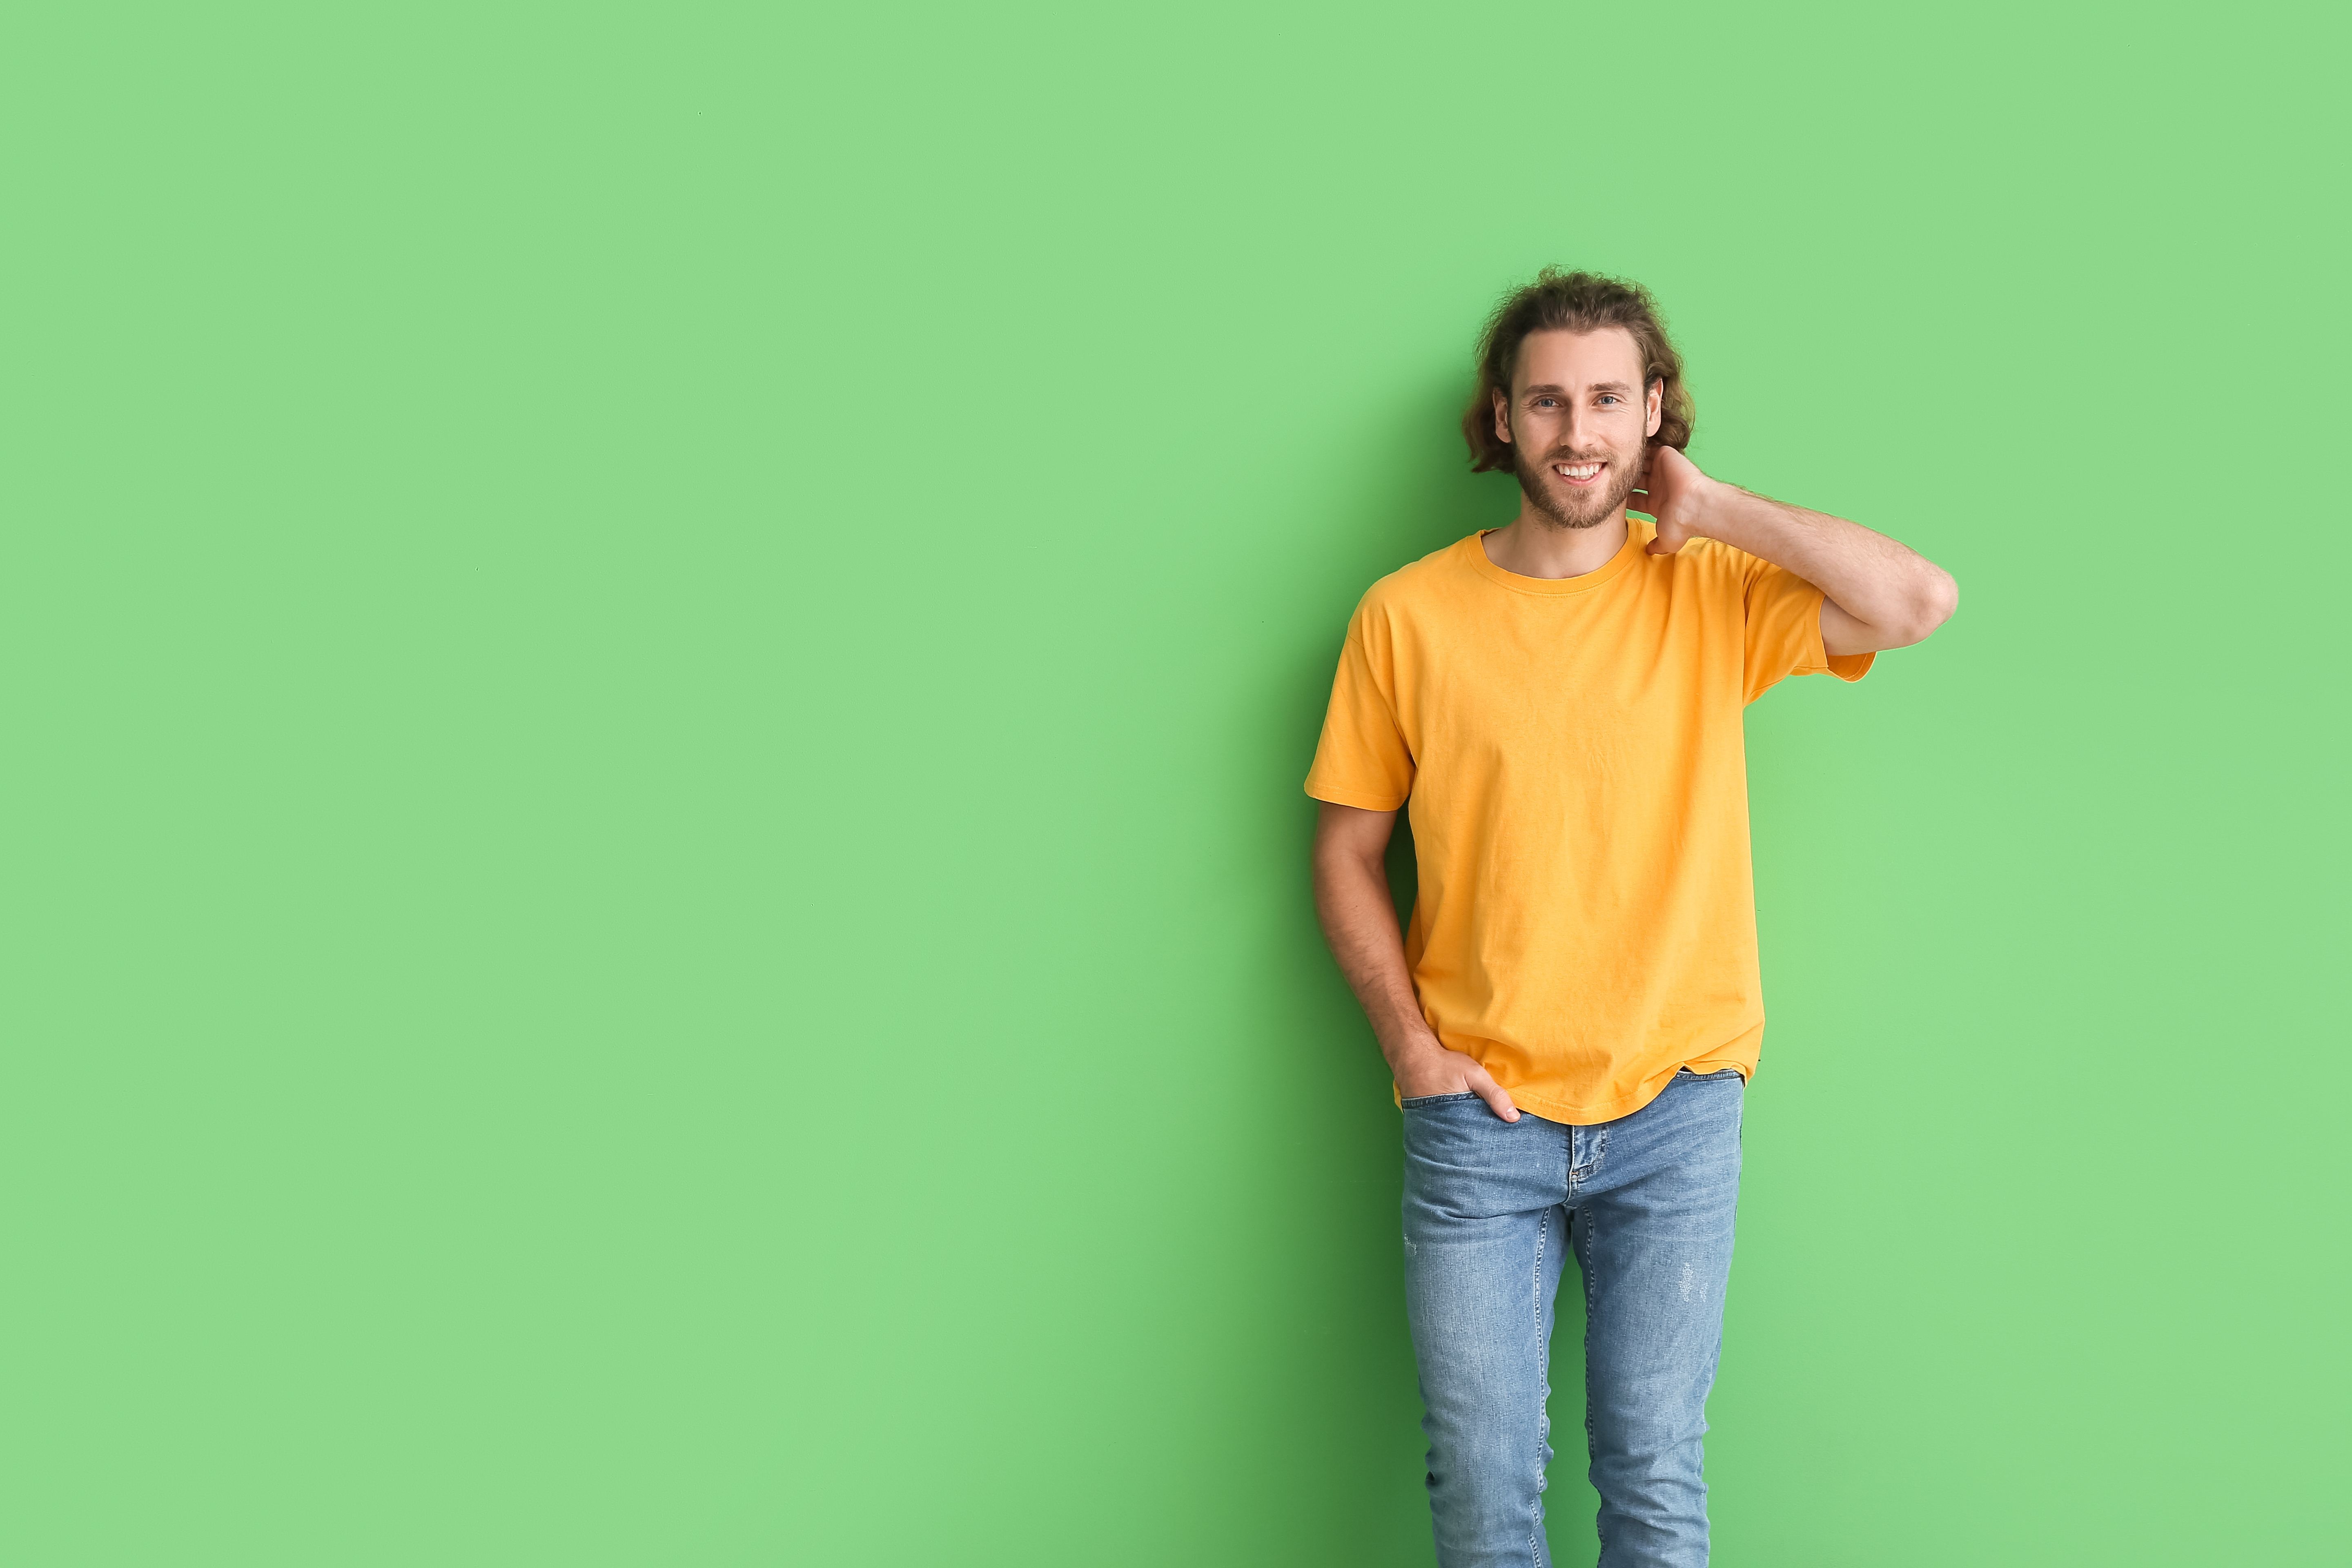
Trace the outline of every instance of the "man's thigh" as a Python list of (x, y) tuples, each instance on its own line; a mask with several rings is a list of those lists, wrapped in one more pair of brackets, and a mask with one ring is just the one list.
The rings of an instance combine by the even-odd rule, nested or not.
[(1404, 1101), (1404, 1174), (1402, 1212), (1409, 1300), (1417, 1324), (1442, 1315), (1455, 1328), (1474, 1327), (1466, 1319), (1512, 1319), (1516, 1330), (1535, 1326), (1537, 1300), (1530, 1288), (1539, 1269), (1557, 1275), (1567, 1247), (1560, 1215), (1550, 1212), (1566, 1198), (1569, 1128), (1523, 1112), (1517, 1122), (1504, 1122), (1476, 1095), (1462, 1094)]
[(1641, 1111), (1609, 1124), (1598, 1167), (1569, 1201), (1577, 1212), (1579, 1257), (1593, 1272), (1587, 1289), (1591, 1310), (1626, 1320), (1603, 1323), (1612, 1342), (1597, 1347), (1634, 1365), (1652, 1361), (1665, 1369), (1711, 1361), (1716, 1350), (1733, 1245), (1741, 1160), (1742, 1080), (1734, 1074), (1722, 1078), (1681, 1076)]

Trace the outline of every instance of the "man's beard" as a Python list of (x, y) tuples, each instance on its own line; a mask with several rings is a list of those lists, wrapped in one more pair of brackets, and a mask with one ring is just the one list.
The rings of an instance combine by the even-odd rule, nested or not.
[[(1646, 447), (1637, 452), (1631, 461), (1615, 450), (1580, 454), (1560, 449), (1549, 454), (1540, 464), (1529, 466), (1522, 449), (1513, 445), (1514, 471), (1528, 502), (1553, 526), (1576, 531), (1599, 525), (1615, 513), (1639, 483), (1646, 457)], [(1570, 487), (1551, 471), (1552, 464), (1597, 461), (1607, 463), (1608, 483), (1595, 490)]]

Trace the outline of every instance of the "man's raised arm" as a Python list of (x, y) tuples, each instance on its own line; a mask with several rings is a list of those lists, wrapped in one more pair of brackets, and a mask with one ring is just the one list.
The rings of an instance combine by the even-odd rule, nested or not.
[(1678, 449), (1661, 446), (1652, 450), (1642, 491), (1628, 499), (1629, 507), (1657, 518), (1657, 535), (1648, 548), (1651, 553), (1671, 553), (1693, 536), (1714, 539), (1793, 573), (1824, 591), (1821, 627), (1826, 652), (1834, 655), (1856, 654), (1917, 644), (1949, 617), (1957, 605), (1957, 586), (1949, 574), (1893, 539), (1849, 521), (1773, 500), (1707, 477)]

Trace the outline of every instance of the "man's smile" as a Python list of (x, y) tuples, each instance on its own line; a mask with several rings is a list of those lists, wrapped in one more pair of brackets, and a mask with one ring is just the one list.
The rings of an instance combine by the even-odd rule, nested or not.
[(1600, 461), (1580, 462), (1554, 462), (1551, 470), (1570, 484), (1583, 486), (1595, 483), (1607, 465)]

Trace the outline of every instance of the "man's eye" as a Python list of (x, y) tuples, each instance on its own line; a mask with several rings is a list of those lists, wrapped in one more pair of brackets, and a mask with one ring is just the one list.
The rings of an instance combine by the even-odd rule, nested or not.
[(1614, 404), (1622, 400), (1612, 395), (1603, 395), (1600, 400), (1602, 404)]

